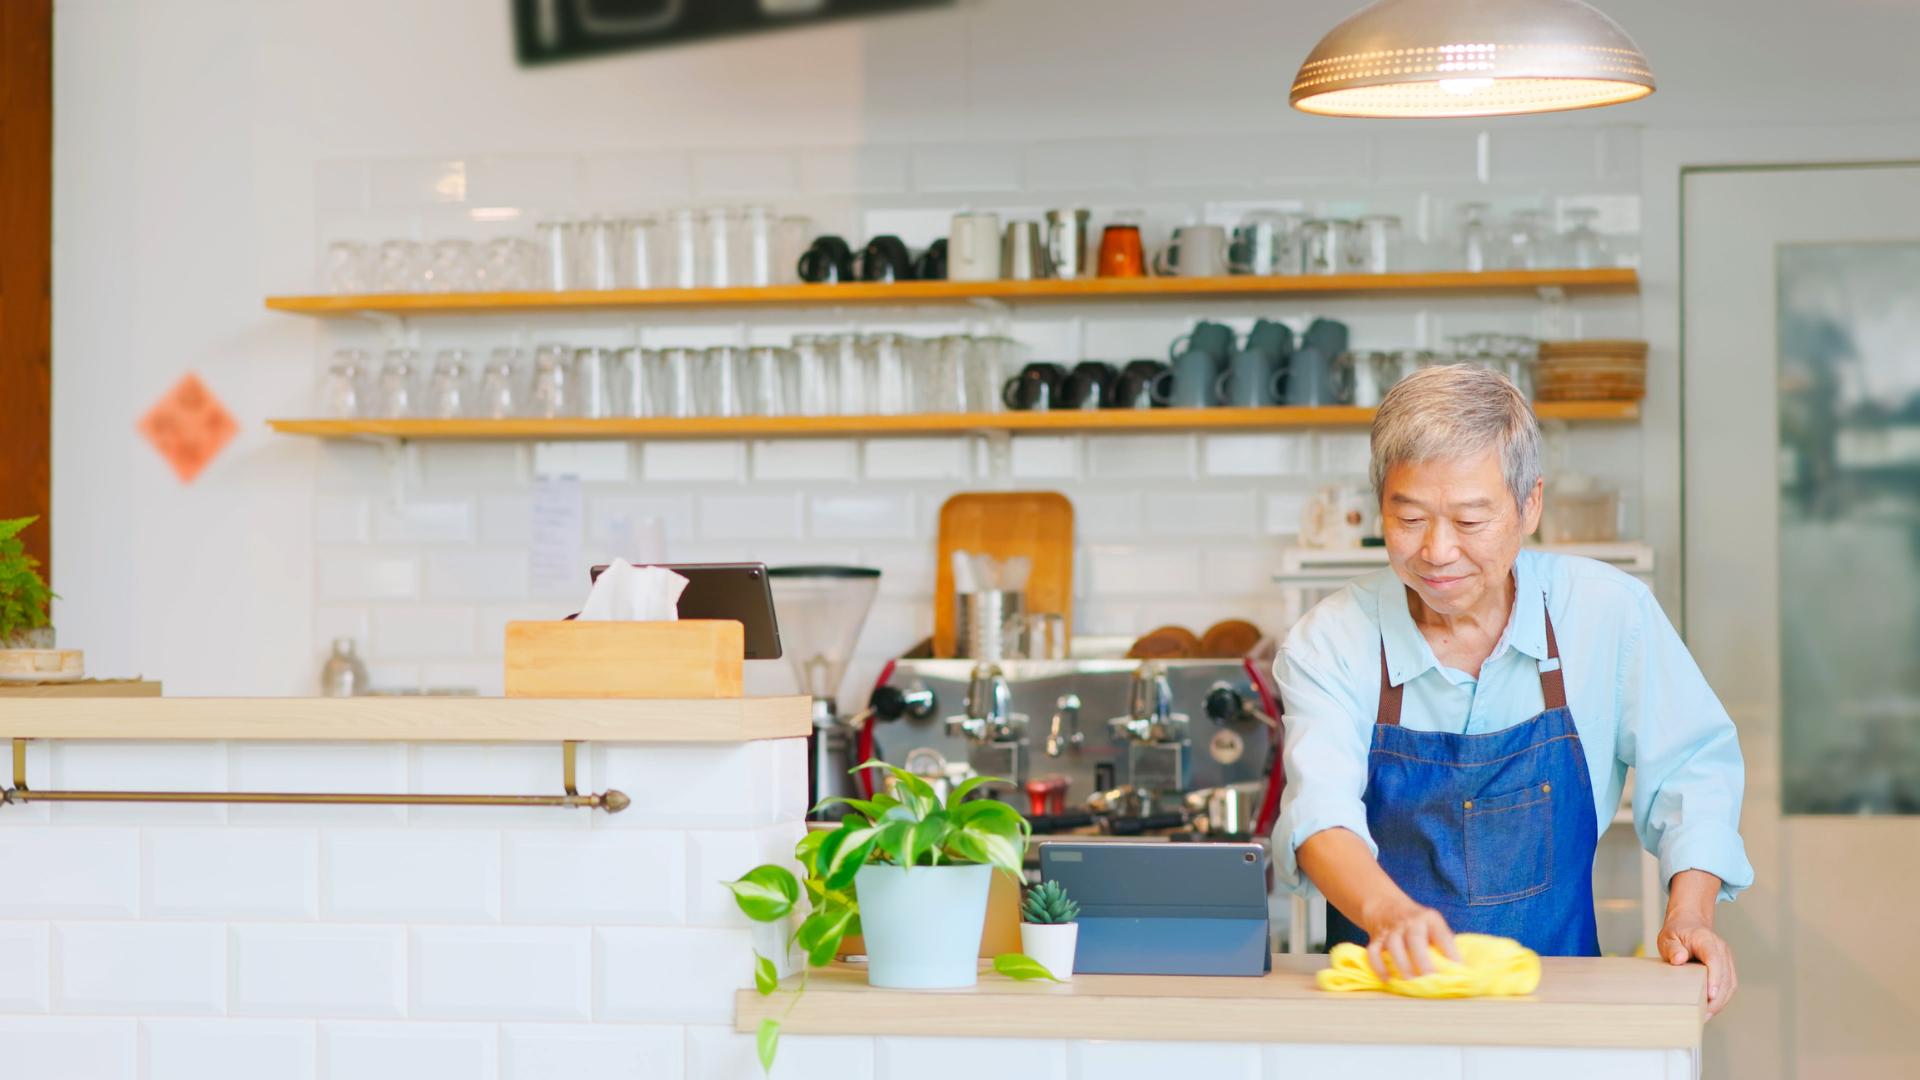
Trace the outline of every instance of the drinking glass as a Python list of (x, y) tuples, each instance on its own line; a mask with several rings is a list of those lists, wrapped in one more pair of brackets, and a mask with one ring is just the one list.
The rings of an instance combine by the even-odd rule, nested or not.
[(577, 228), (576, 237), (579, 287), (597, 290), (613, 289), (619, 286), (618, 269), (619, 241), (617, 225), (611, 220), (595, 217), (581, 223)]
[(425, 414), (434, 419), (454, 419), (466, 417), (471, 406), (470, 393), (468, 386), (469, 355), (465, 349), (442, 349), (438, 354), (429, 382)]
[(745, 284), (742, 257), (744, 223), (739, 211), (726, 207), (714, 207), (706, 210), (703, 216), (703, 238), (704, 274), (700, 281), (709, 287), (724, 288)]
[(1402, 236), (1402, 221), (1397, 215), (1365, 215), (1358, 219), (1356, 225), (1356, 242), (1348, 249), (1350, 272), (1384, 275), (1399, 269), (1401, 264)]
[(1460, 219), (1458, 241), (1460, 264), (1463, 269), (1472, 272), (1480, 272), (1493, 268), (1493, 241), (1487, 220), (1489, 208), (1485, 203), (1475, 202), (1462, 205), (1459, 209)]
[(424, 256), (423, 247), (417, 242), (405, 239), (393, 239), (382, 243), (375, 258), (374, 273), (374, 286), (382, 292), (397, 293), (418, 291), (421, 285)]
[(1235, 229), (1230, 248), (1230, 270), (1237, 274), (1260, 275), (1295, 275), (1301, 273), (1300, 215), (1270, 210), (1255, 210), (1247, 213)]
[(798, 263), (801, 256), (809, 247), (813, 234), (811, 219), (803, 216), (782, 216), (774, 225), (771, 284), (780, 285), (799, 284)]
[[(943, 335), (934, 343), (934, 355), (930, 378), (922, 395), (923, 407), (932, 412), (957, 413), (988, 410), (985, 402), (974, 400), (973, 382), (969, 374), (972, 365), (973, 340), (969, 335)], [(990, 398), (999, 400), (997, 389)]]
[(803, 334), (793, 337), (792, 360), (793, 411), (799, 416), (822, 416), (836, 414), (839, 399), (837, 369), (830, 361), (826, 338), (821, 335)]
[(529, 415), (539, 418), (555, 418), (569, 415), (571, 394), (570, 351), (565, 345), (551, 344), (538, 347), (535, 354), (528, 409)]
[(1305, 223), (1302, 228), (1305, 273), (1329, 275), (1354, 272), (1353, 254), (1358, 246), (1357, 239), (1358, 227), (1354, 221), (1345, 219), (1315, 219)]
[(598, 347), (584, 347), (574, 351), (571, 389), (572, 415), (587, 418), (600, 419), (612, 415), (612, 400), (610, 380), (610, 369), (612, 365), (612, 350)]
[(473, 288), (483, 291), (517, 291), (529, 288), (533, 281), (532, 269), (536, 261), (536, 247), (527, 241), (516, 237), (496, 237), (481, 245), (475, 257), (471, 279)]
[(405, 419), (414, 415), (417, 394), (415, 387), (415, 370), (418, 360), (417, 354), (413, 349), (390, 349), (385, 355), (379, 377), (378, 416), (389, 419)]
[(329, 244), (326, 250), (322, 274), (327, 290), (337, 294), (353, 294), (367, 291), (370, 281), (370, 259), (365, 245), (352, 241), (336, 241)]
[(536, 282), (538, 288), (553, 291), (567, 291), (578, 287), (574, 266), (575, 230), (573, 223), (562, 220), (550, 220), (537, 223), (538, 248)]
[(714, 346), (702, 352), (699, 402), (701, 415), (719, 417), (738, 417), (746, 414), (744, 350), (733, 346)]
[(438, 240), (430, 246), (422, 277), (423, 291), (440, 293), (471, 290), (475, 257), (472, 241), (455, 238)]
[(321, 392), (321, 415), (328, 418), (341, 419), (355, 419), (366, 415), (371, 405), (365, 384), (367, 358), (364, 350), (354, 349), (335, 350)]
[(494, 348), (483, 372), (479, 393), (474, 410), (475, 415), (489, 419), (507, 419), (519, 415), (522, 398), (520, 387), (521, 354), (519, 350), (509, 347)]
[(1512, 269), (1543, 269), (1550, 260), (1546, 251), (1546, 231), (1543, 212), (1536, 209), (1523, 209), (1513, 212), (1506, 234), (1507, 264)]
[(764, 287), (776, 282), (776, 233), (777, 219), (772, 209), (765, 206), (748, 206), (740, 215), (736, 226), (740, 234), (737, 246), (739, 256), (735, 270), (739, 279), (736, 284)]
[(608, 374), (610, 415), (629, 418), (649, 416), (648, 399), (652, 385), (651, 366), (653, 358), (648, 351), (632, 346), (619, 349), (613, 355)]
[(696, 212), (690, 208), (673, 211), (667, 218), (665, 237), (666, 251), (665, 286), (675, 288), (696, 288), (702, 281), (702, 261), (701, 256), (702, 234), (701, 224)]
[(682, 418), (699, 415), (700, 409), (697, 375), (698, 356), (693, 350), (682, 348), (667, 348), (659, 353), (656, 383), (656, 395), (657, 410), (653, 415)]
[(1023, 358), (1020, 346), (1011, 338), (1000, 336), (975, 338), (970, 352), (970, 375), (969, 394), (973, 404), (969, 407), (974, 411), (995, 412), (1004, 411), (1006, 407), (1001, 392), (1005, 380), (1022, 367)]
[(1571, 225), (1561, 237), (1562, 257), (1560, 261), (1566, 266), (1581, 269), (1592, 269), (1609, 265), (1611, 260), (1606, 243), (1595, 227), (1601, 211), (1593, 207), (1570, 207), (1565, 212)]
[(852, 334), (837, 334), (827, 338), (825, 344), (830, 367), (835, 373), (839, 395), (836, 412), (842, 415), (859, 416), (871, 415), (873, 409), (872, 396), (874, 388), (869, 354), (862, 348), (860, 336)]
[(911, 412), (914, 398), (911, 382), (912, 370), (909, 364), (905, 336), (894, 333), (871, 335), (862, 343), (867, 354), (863, 364), (872, 381), (868, 404), (875, 415), (898, 415)]
[(749, 349), (746, 361), (746, 407), (750, 414), (764, 416), (789, 416), (791, 395), (789, 386), (794, 367), (790, 350), (773, 347), (762, 346)]
[(656, 266), (659, 225), (652, 217), (635, 217), (626, 219), (619, 223), (620, 257), (617, 268), (619, 284), (625, 288), (648, 289), (655, 287), (658, 273)]

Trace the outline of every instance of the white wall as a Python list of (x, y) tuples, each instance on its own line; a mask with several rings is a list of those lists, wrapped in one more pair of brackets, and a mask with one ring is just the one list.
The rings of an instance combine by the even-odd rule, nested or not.
[[(657, 201), (731, 201), (768, 175), (767, 147), (790, 186), (767, 194), (843, 209), (873, 203), (930, 208), (987, 198), (1004, 205), (1143, 198), (1176, 207), (1273, 198), (1403, 203), (1433, 214), (1467, 193), (1513, 198), (1637, 188), (1639, 124), (1819, 123), (1839, 113), (1856, 120), (1912, 110), (1897, 55), (1915, 27), (1903, 4), (1610, 3), (1652, 56), (1664, 89), (1646, 104), (1588, 115), (1467, 126), (1343, 123), (1290, 114), (1283, 93), (1298, 56), (1348, 5), (1247, 0), (983, 0), (940, 12), (525, 71), (514, 66), (504, 0), (170, 0), (66, 0), (56, 12), (55, 575), (63, 640), (87, 649), (96, 672), (159, 675), (178, 693), (296, 693), (310, 688), (325, 634), (381, 617), (376, 597), (334, 594), (325, 577), (339, 554), (380, 556), (386, 535), (417, 568), (435, 550), (381, 524), (389, 479), (352, 450), (269, 436), (261, 420), (306, 411), (317, 359), (335, 339), (363, 332), (262, 312), (262, 295), (308, 289), (322, 236), (350, 220), (426, 231), (498, 196), (532, 207), (563, 186), (577, 205), (638, 188)], [(181, 487), (131, 430), (135, 417), (186, 369), (198, 370), (242, 421), (243, 434), (194, 485)], [(1215, 478), (1190, 439), (1174, 452), (1196, 462), (1181, 491), (1238, 500), (1231, 546), (1245, 570), (1271, 546), (1264, 500), (1320, 481), (1317, 469), (1282, 478)], [(487, 453), (454, 451), (450, 486), (433, 449), (407, 499), (514, 497), (526, 478)], [(860, 558), (924, 550), (929, 506), (967, 476), (897, 478), (890, 493), (910, 499), (917, 532), (841, 542), (803, 526), (798, 544)], [(441, 629), (491, 625), (493, 610), (539, 597), (437, 596), (419, 569), (399, 608), (455, 609)], [(1175, 484), (1103, 481), (1092, 444), (1072, 450), (1075, 483), (1102, 497), (1161, 499)], [(1606, 451), (1616, 461), (1644, 457), (1654, 477), (1678, 474), (1671, 432), (1650, 422), (1647, 437)], [(398, 678), (462, 680), (490, 664), (447, 652), (398, 659)], [(595, 492), (598, 497), (711, 498), (706, 480), (638, 468), (645, 489)], [(872, 485), (872, 473), (834, 463), (825, 477), (771, 481), (812, 501)], [(1364, 311), (1404, 326), (1387, 345), (1436, 341), (1448, 317), (1372, 306)], [(1664, 556), (1677, 551), (1677, 496), (1668, 490), (1640, 514)], [(468, 501), (465, 545), (509, 559), (516, 539), (486, 532), (487, 503)], [(889, 148), (909, 155), (904, 188), (874, 190)], [(762, 478), (743, 447), (726, 479), (751, 497)], [(1198, 602), (1223, 613), (1261, 591), (1249, 580)], [(1191, 561), (1195, 536), (1136, 545)], [(830, 447), (805, 451), (815, 461), (873, 460)], [(1141, 620), (1153, 617), (1151, 597), (1120, 600)], [(1165, 507), (1139, 501), (1140, 522), (1166, 520)], [(900, 635), (869, 641), (874, 654), (908, 644)], [(1671, 402), (1649, 401), (1650, 414), (1673, 421)], [(878, 623), (899, 627), (913, 612), (897, 608)], [(1598, 309), (1617, 328), (1637, 312)], [(458, 189), (434, 188), (459, 163)], [(1529, 320), (1527, 307), (1489, 317)], [(486, 492), (459, 478), (484, 472)]]

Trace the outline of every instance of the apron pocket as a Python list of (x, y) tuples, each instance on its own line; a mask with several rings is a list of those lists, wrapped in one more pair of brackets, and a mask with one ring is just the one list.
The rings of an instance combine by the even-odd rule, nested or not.
[(1498, 905), (1527, 898), (1549, 889), (1552, 879), (1552, 807), (1549, 784), (1539, 783), (1511, 793), (1470, 800), (1465, 806), (1464, 843), (1470, 905)]

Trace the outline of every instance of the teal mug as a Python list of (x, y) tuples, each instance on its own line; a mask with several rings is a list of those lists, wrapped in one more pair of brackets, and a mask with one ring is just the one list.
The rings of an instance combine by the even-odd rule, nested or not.
[(1200, 321), (1191, 332), (1175, 339), (1169, 349), (1169, 359), (1177, 363), (1180, 356), (1191, 351), (1199, 351), (1212, 357), (1216, 368), (1224, 366), (1235, 348), (1235, 334), (1231, 328), (1223, 324), (1207, 321)]
[(1286, 372), (1261, 349), (1249, 348), (1235, 354), (1226, 371), (1220, 373), (1215, 384), (1215, 396), (1221, 404), (1236, 407), (1267, 407), (1277, 405), (1281, 399), (1281, 387)]
[(1159, 374), (1153, 382), (1151, 392), (1155, 401), (1164, 406), (1179, 408), (1202, 408), (1217, 404), (1216, 387), (1218, 367), (1211, 355), (1198, 349), (1190, 349), (1176, 358), (1171, 368)]

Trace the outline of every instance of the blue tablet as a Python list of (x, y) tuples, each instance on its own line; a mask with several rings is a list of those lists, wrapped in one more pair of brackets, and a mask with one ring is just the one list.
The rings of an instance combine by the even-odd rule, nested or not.
[(1075, 973), (1109, 974), (1260, 976), (1271, 968), (1266, 850), (1259, 844), (1047, 841), (1039, 846), (1042, 878), (1060, 882), (1081, 908)]

